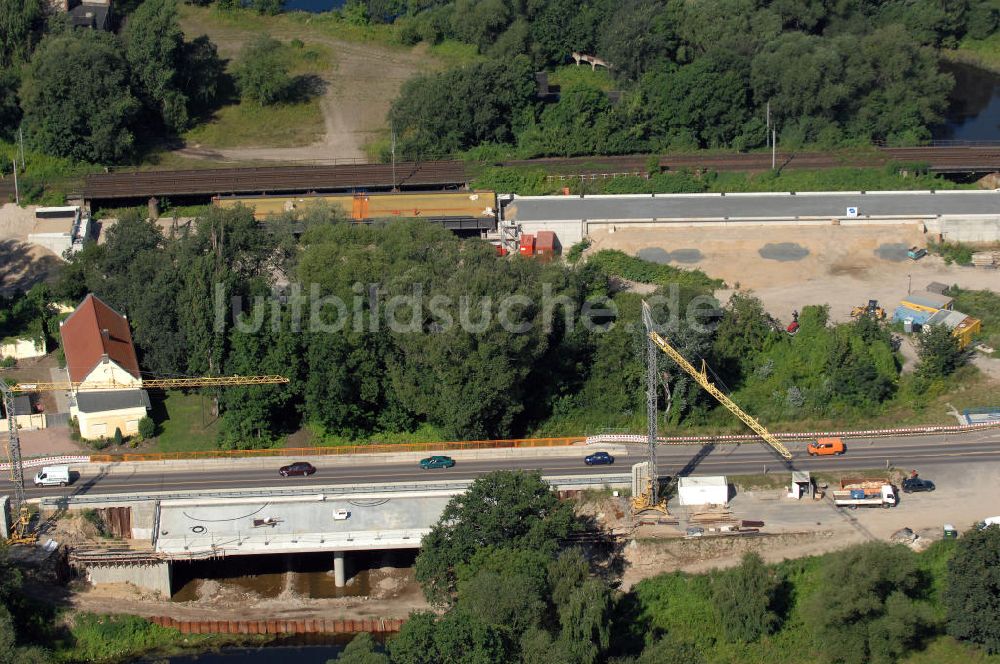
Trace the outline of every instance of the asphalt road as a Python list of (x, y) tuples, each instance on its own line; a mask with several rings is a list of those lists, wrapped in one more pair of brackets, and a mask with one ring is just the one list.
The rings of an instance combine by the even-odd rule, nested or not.
[[(632, 446), (628, 457), (620, 456), (614, 465), (589, 467), (583, 464), (584, 449), (578, 459), (565, 457), (460, 461), (451, 469), (423, 470), (413, 463), (395, 464), (369, 461), (360, 455), (356, 466), (323, 466), (322, 460), (314, 461), (319, 471), (313, 476), (282, 478), (277, 474), (278, 461), (273, 470), (213, 469), (204, 471), (119, 473), (98, 477), (85, 471), (70, 487), (25, 488), (29, 498), (62, 495), (133, 493), (164, 491), (343, 485), (368, 483), (425, 481), (445, 479), (469, 479), (497, 469), (538, 469), (546, 475), (603, 475), (629, 472), (631, 464), (644, 460), (642, 446)], [(948, 464), (970, 464), (1000, 460), (1000, 431), (994, 430), (961, 436), (933, 436), (899, 439), (848, 440), (846, 455), (839, 457), (807, 457), (803, 443), (793, 446), (793, 467), (812, 471), (885, 468), (887, 460), (894, 467), (907, 469)], [(784, 461), (758, 442), (737, 445), (697, 446), (672, 446), (660, 448), (657, 459), (659, 475), (664, 476), (699, 474), (752, 474), (786, 469)]]
[(857, 207), (859, 216), (915, 215), (1000, 214), (1000, 192), (970, 191), (966, 192), (856, 193), (834, 193), (789, 195), (785, 193), (742, 195), (663, 195), (654, 197), (602, 198), (550, 197), (517, 199), (508, 209), (507, 215), (518, 221), (633, 219), (749, 218), (844, 217), (848, 207)]

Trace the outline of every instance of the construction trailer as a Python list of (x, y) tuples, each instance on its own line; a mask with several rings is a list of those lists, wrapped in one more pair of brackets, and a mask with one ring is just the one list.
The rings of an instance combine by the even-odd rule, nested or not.
[(678, 496), (680, 504), (685, 506), (726, 505), (729, 500), (729, 486), (726, 476), (691, 476), (678, 478)]

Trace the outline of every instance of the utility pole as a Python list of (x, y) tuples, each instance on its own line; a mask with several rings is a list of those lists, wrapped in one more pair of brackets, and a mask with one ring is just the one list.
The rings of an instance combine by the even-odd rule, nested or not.
[(396, 133), (395, 135), (394, 124), (391, 128), (391, 149), (392, 171), (392, 191), (397, 191), (396, 182)]
[(25, 164), (24, 148), (23, 133), (23, 128), (19, 127), (19, 132), (20, 154), (22, 166)]
[(13, 169), (15, 192), (15, 203), (19, 206), (19, 194), (17, 174), (17, 161), (16, 157), (12, 159), (13, 165)]
[(770, 104), (768, 100), (766, 107), (766, 146), (769, 146), (771, 134), (770, 111)]
[(776, 131), (772, 128), (772, 139), (771, 143), (772, 151), (772, 170), (776, 169)]

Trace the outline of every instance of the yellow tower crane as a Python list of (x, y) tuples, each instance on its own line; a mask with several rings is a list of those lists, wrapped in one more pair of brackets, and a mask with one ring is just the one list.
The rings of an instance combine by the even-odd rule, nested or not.
[[(762, 438), (764, 442), (779, 454), (786, 462), (792, 458), (792, 453), (756, 419), (744, 411), (724, 393), (715, 386), (708, 377), (704, 360), (700, 370), (693, 365), (661, 335), (652, 329), (652, 319), (648, 304), (643, 302), (643, 315), (646, 323), (649, 340), (672, 359), (681, 369), (689, 375), (704, 389)], [(633, 498), (633, 511), (637, 513), (649, 509), (665, 511), (665, 504), (659, 502), (656, 487), (656, 477), (651, 477), (646, 490), (640, 495)], [(650, 442), (649, 450), (651, 471), (656, 468), (654, 443)]]
[[(24, 472), (13, 398), (16, 393), (47, 391), (69, 391), (78, 389), (84, 384), (73, 382), (22, 383), (9, 385), (0, 378), (0, 390), (8, 420), (8, 432), (7, 451), (10, 464), (10, 477), (15, 490), (11, 513), (18, 515), (11, 529), (9, 541), (13, 543), (30, 543), (35, 541), (36, 535), (30, 530), (30, 519), (24, 489)], [(257, 375), (253, 376), (233, 376), (150, 379), (143, 380), (141, 385), (89, 381), (84, 385), (88, 391), (144, 388), (163, 389), (279, 384), (289, 383), (289, 379), (279, 375)]]

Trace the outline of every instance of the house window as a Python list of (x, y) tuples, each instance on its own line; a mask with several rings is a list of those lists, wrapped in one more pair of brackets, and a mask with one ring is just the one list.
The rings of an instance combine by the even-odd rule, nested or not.
[(126, 422), (126, 433), (133, 433), (138, 432), (138, 424), (139, 420), (130, 420)]
[(91, 434), (96, 435), (103, 436), (107, 434), (107, 423), (94, 423), (91, 428)]

